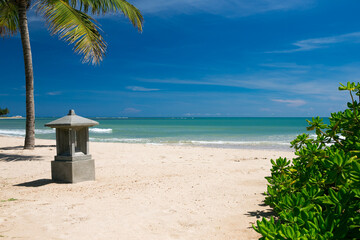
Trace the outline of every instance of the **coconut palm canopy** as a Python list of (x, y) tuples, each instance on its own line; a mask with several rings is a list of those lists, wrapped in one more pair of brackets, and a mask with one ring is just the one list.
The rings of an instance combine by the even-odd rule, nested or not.
[[(48, 26), (50, 33), (59, 35), (60, 38), (74, 45), (74, 51), (82, 55), (84, 62), (91, 62), (94, 64), (98, 63), (102, 60), (106, 50), (106, 43), (100, 33), (101, 30), (96, 20), (88, 14), (95, 15), (110, 13), (122, 12), (131, 22), (137, 28), (142, 32), (142, 26), (143, 18), (139, 10), (131, 4), (123, 0), (58, 0), (44, 0), (32, 1), (26, 0), (27, 6), (27, 10), (34, 7), (39, 15), (43, 16)], [(11, 36), (15, 34), (19, 31), (19, 4), (20, 0), (0, 0), (0, 36)]]
[(74, 51), (82, 55), (84, 62), (91, 62), (94, 64), (101, 62), (106, 50), (106, 44), (99, 32), (100, 28), (95, 19), (88, 15), (87, 12), (96, 15), (108, 13), (122, 12), (125, 16), (129, 18), (133, 25), (142, 31), (142, 27), (143, 17), (138, 9), (124, 0), (73, 0), (69, 1), (63, 0), (39, 0), (32, 2), (29, 0), (0, 0), (0, 36), (10, 36), (20, 32), (24, 57), (26, 88), (26, 131), (24, 149), (33, 149), (35, 146), (35, 114), (34, 91), (34, 83), (32, 57), (30, 43), (28, 25), (26, 13), (32, 7), (36, 8), (37, 13), (45, 18), (51, 34), (57, 34), (60, 38), (74, 45)]

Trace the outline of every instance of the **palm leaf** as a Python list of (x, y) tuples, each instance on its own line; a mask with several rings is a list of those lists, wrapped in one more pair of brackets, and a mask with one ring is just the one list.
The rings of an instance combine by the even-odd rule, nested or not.
[(71, 6), (80, 10), (86, 13), (91, 11), (92, 14), (98, 14), (113, 13), (120, 11), (130, 20), (133, 25), (139, 29), (139, 31), (142, 31), (143, 17), (138, 9), (134, 6), (128, 2), (124, 0), (68, 0)]
[(11, 36), (17, 33), (19, 28), (18, 17), (18, 10), (17, 6), (14, 1), (6, 0), (0, 0), (0, 36), (4, 37), (5, 36)]
[(42, 0), (38, 2), (37, 7), (38, 12), (42, 14), (45, 18), (49, 27), (51, 34), (58, 34), (60, 38), (74, 45), (74, 51), (83, 55), (83, 62), (91, 62), (95, 64), (100, 62), (105, 54), (106, 48), (106, 44), (99, 32), (100, 28), (95, 24), (95, 20), (86, 14), (70, 6), (69, 3), (64, 0)]

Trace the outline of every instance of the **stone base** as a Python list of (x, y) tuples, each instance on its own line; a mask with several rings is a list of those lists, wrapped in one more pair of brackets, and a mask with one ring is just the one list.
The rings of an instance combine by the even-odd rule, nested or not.
[(95, 181), (95, 167), (94, 160), (90, 159), (91, 160), (69, 161), (52, 161), (51, 166), (52, 180), (56, 182), (74, 183), (78, 182), (87, 181)]
[(78, 154), (80, 155), (76, 154), (73, 156), (56, 156), (54, 157), (55, 161), (76, 161), (91, 160), (92, 155), (91, 157), (91, 155)]

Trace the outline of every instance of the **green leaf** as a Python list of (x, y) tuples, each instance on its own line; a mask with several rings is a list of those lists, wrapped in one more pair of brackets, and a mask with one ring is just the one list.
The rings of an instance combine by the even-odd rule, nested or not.
[(4, 37), (5, 36), (11, 36), (17, 33), (19, 28), (18, 12), (18, 8), (14, 1), (8, 0), (0, 0), (0, 36)]
[(75, 0), (71, 0), (70, 5), (75, 8), (79, 8), (80, 11), (84, 11), (86, 13), (91, 10), (92, 14), (96, 14), (98, 15), (107, 13), (111, 13), (122, 12), (130, 21), (135, 27), (142, 31), (142, 25), (144, 20), (142, 15), (140, 11), (134, 6), (128, 2), (124, 0), (81, 0), (77, 1)]
[(74, 45), (74, 51), (83, 55), (83, 62), (88, 62), (92, 61), (93, 64), (99, 63), (102, 59), (106, 50), (106, 44), (99, 32), (99, 28), (95, 23), (94, 19), (82, 12), (73, 8), (64, 0), (39, 0), (37, 7), (38, 12), (44, 16), (49, 26), (49, 29), (52, 34), (58, 34), (60, 38)]

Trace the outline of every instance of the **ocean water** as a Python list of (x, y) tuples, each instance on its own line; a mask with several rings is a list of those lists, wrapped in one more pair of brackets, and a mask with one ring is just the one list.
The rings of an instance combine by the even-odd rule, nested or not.
[[(90, 141), (155, 144), (202, 146), (226, 148), (274, 149), (290, 150), (290, 142), (299, 134), (306, 132), (307, 118), (93, 118), (93, 120), (98, 121), (100, 125), (90, 128)], [(0, 119), (0, 135), (13, 136), (25, 136), (25, 119)], [(55, 139), (55, 131), (43, 125), (57, 118), (36, 118), (36, 137), (43, 139)], [(328, 119), (323, 119), (327, 123)]]

